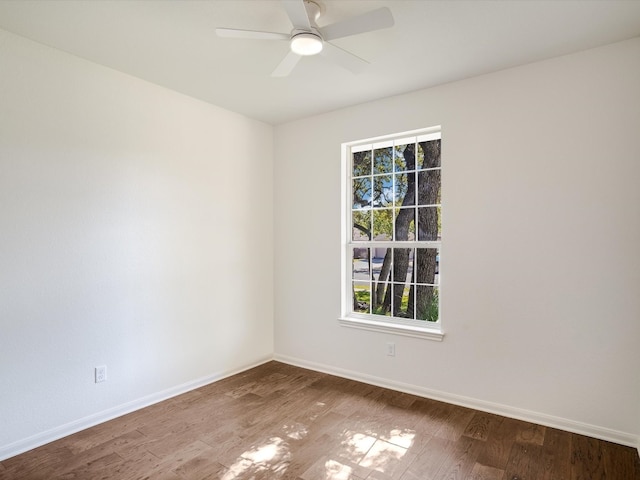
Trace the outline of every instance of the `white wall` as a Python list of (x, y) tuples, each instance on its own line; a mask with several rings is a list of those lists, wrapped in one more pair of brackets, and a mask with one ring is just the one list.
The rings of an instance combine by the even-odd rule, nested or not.
[[(367, 104), (278, 126), (275, 139), (275, 209), (276, 215), (275, 358), (426, 393), (631, 444), (640, 433), (637, 410), (640, 399), (640, 183), (640, 38), (625, 42)], [(346, 328), (338, 325), (340, 272), (340, 144), (344, 142), (442, 124), (443, 152), (443, 193), (442, 312), (445, 337), (442, 343)], [(386, 341), (396, 342), (396, 357), (385, 356)]]
[[(272, 127), (0, 31), (0, 334), (0, 458), (107, 416), (270, 358), (273, 351), (273, 213), (272, 209), (273, 135)], [(108, 366), (108, 382), (95, 385), (92, 369), (99, 364)]]

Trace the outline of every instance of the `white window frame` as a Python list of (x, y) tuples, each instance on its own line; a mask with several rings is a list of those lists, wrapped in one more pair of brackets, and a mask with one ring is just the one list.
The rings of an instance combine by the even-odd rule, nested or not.
[(341, 258), (342, 273), (341, 278), (341, 313), (338, 320), (342, 326), (384, 333), (421, 338), (438, 341), (442, 341), (444, 334), (442, 327), (442, 310), (440, 302), (439, 309), (439, 320), (435, 322), (409, 319), (365, 313), (352, 312), (353, 299), (352, 286), (352, 276), (353, 248), (362, 247), (390, 248), (394, 247), (429, 248), (437, 248), (439, 252), (439, 277), (438, 288), (440, 293), (442, 288), (442, 241), (388, 241), (360, 242), (352, 241), (352, 167), (351, 162), (352, 150), (360, 149), (366, 145), (397, 141), (409, 137), (420, 137), (421, 141), (428, 140), (441, 139), (441, 126), (434, 127), (378, 137), (343, 143), (341, 148), (342, 166), (341, 180), (342, 192), (342, 214), (341, 237), (342, 241)]

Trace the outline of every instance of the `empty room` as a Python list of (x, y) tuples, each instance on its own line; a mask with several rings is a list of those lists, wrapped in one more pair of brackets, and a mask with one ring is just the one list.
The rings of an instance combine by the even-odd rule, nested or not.
[(0, 0), (0, 479), (538, 480), (640, 479), (640, 1), (199, 0)]

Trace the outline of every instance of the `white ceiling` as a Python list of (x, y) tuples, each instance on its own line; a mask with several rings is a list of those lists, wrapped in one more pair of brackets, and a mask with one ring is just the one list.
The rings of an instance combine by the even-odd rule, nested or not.
[(371, 100), (398, 94), (614, 42), (640, 35), (640, 1), (592, 0), (571, 1), (533, 0), (492, 1), (324, 0), (325, 13), (317, 23), (321, 26), (384, 6), (389, 7), (395, 19), (395, 26), (389, 29), (336, 40), (335, 44), (371, 62), (365, 73), (356, 75), (319, 56), (303, 58), (288, 78), (271, 78), (270, 73), (288, 52), (287, 42), (217, 38), (214, 29), (220, 27), (290, 32), (291, 26), (280, 0), (221, 0), (199, 1), (177, 0), (83, 0), (0, 0), (0, 28), (259, 120), (275, 124)]

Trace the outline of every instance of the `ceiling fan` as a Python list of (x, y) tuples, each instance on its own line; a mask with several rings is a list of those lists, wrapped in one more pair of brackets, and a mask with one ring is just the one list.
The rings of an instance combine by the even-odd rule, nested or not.
[(317, 0), (282, 0), (286, 12), (293, 26), (293, 30), (288, 34), (284, 33), (234, 29), (228, 28), (216, 28), (216, 34), (221, 37), (245, 39), (270, 40), (287, 40), (290, 44), (290, 51), (270, 75), (274, 77), (283, 77), (290, 74), (302, 56), (321, 54), (345, 68), (355, 73), (361, 72), (369, 63), (365, 60), (329, 42), (336, 39), (391, 27), (395, 22), (389, 9), (384, 7), (319, 28), (316, 23), (325, 9)]

